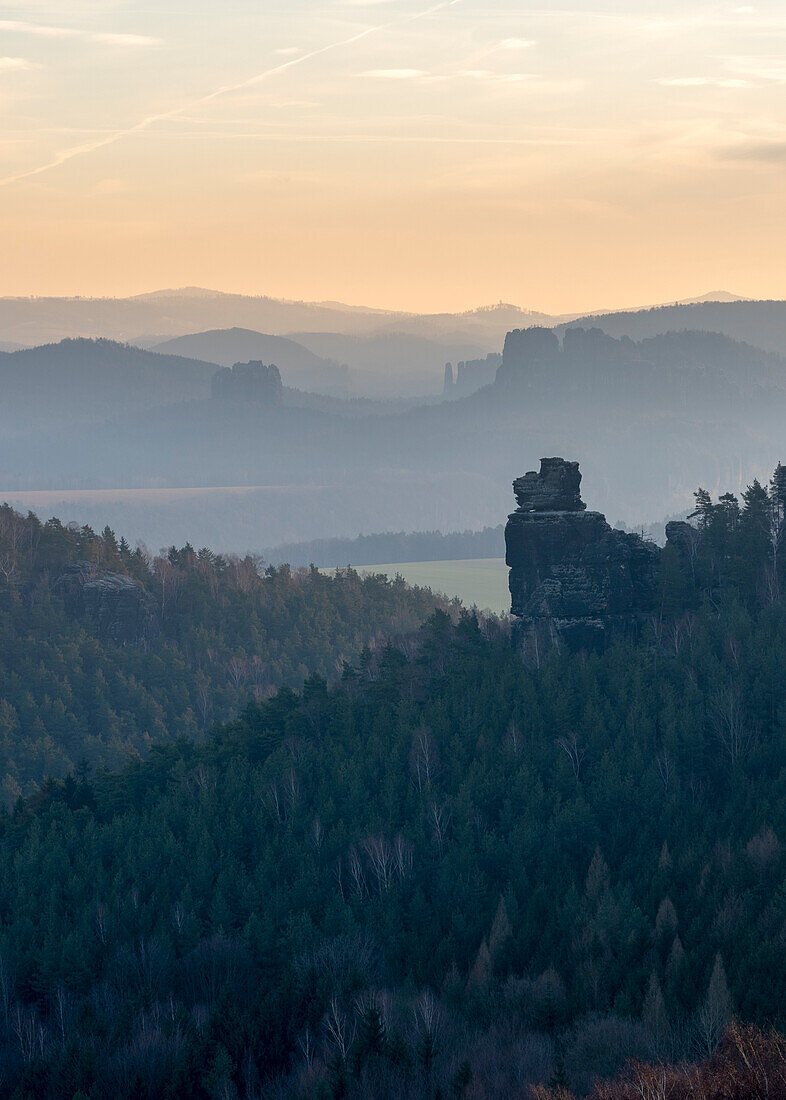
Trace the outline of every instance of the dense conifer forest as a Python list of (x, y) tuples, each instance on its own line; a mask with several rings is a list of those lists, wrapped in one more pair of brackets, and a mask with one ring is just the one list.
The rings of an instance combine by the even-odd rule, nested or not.
[[(45, 776), (62, 778), (79, 765), (117, 767), (130, 757), (145, 753), (153, 743), (180, 737), (199, 738), (214, 721), (229, 718), (251, 697), (262, 698), (280, 686), (298, 687), (313, 673), (334, 680), (346, 659), (355, 660), (363, 648), (412, 630), (437, 606), (447, 606), (429, 592), (378, 576), (362, 578), (349, 569), (329, 578), (312, 569), (273, 568), (252, 557), (223, 556), (185, 546), (152, 557), (117, 540), (108, 527), (102, 533), (22, 515), (5, 505), (0, 508), (0, 780), (4, 804), (31, 793)], [(87, 618), (70, 613), (59, 582), (68, 568), (78, 566), (136, 582), (154, 628), (131, 644), (114, 644)]]
[[(634, 640), (620, 640), (597, 654), (554, 649), (537, 669), (524, 666), (501, 622), (436, 609), (425, 625), (348, 656), (333, 684), (318, 673), (247, 703), (241, 714), (195, 738), (175, 731), (117, 772), (78, 766), (65, 779), (50, 779), (0, 819), (0, 1061), (3, 1091), (12, 1097), (460, 1097), (675, 1096), (782, 1096), (783, 1042), (767, 1028), (783, 1028), (786, 841), (786, 620), (781, 553), (786, 482), (780, 467), (768, 488), (753, 484), (740, 501), (697, 492), (696, 526), (684, 553), (661, 554), (659, 607)], [(131, 554), (126, 568), (162, 597), (154, 567)], [(205, 585), (200, 621), (212, 624), (222, 590)], [(165, 559), (171, 567), (191, 576), (176, 553)], [(770, 1092), (754, 1091), (760, 1068)]]

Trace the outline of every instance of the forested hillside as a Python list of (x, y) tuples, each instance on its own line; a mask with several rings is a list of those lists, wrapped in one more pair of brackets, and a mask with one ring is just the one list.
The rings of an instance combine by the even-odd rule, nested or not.
[(573, 327), (596, 325), (606, 333), (613, 337), (628, 336), (636, 341), (677, 331), (692, 330), (721, 334), (782, 355), (786, 355), (786, 302), (778, 300), (711, 301), (665, 305), (645, 309), (598, 313), (568, 321), (558, 327), (558, 331)]
[(273, 562), (301, 566), (313, 564), (322, 567), (340, 566), (349, 563), (355, 566), (392, 562), (453, 560), (483, 558), (500, 558), (504, 556), (504, 534), (502, 525), (471, 531), (443, 533), (436, 531), (412, 532), (386, 532), (349, 539), (323, 539), (302, 543), (281, 544), (264, 553)]
[(161, 745), (120, 773), (91, 776), (87, 768), (46, 788), (0, 820), (1, 1030), (7, 1089), (16, 1096), (526, 1097), (531, 1083), (589, 1091), (596, 1076), (610, 1076), (627, 1060), (712, 1055), (733, 1012), (750, 1022), (784, 1025), (783, 910), (786, 825), (786, 611), (780, 595), (786, 480), (779, 468), (768, 490), (754, 482), (742, 502), (699, 492), (693, 550), (662, 552), (660, 608), (638, 642), (619, 642), (598, 655), (554, 650), (538, 669), (526, 670), (499, 624), (437, 612), (417, 636), (360, 653), (331, 688), (320, 677), (256, 703), (204, 740)]
[[(68, 417), (68, 433), (73, 438), (74, 427), (104, 422), (120, 415), (148, 410), (156, 406), (207, 398), (210, 392), (210, 381), (217, 368), (214, 364), (171, 354), (156, 354), (107, 340), (68, 339), (58, 343), (0, 354), (0, 382), (3, 398), (0, 414), (0, 433), (16, 436), (25, 433), (40, 441), (42, 431), (62, 431)], [(7, 484), (8, 467), (4, 465), (0, 475)]]
[(343, 660), (354, 660), (364, 648), (415, 629), (441, 601), (429, 592), (347, 570), (328, 578), (311, 569), (267, 568), (257, 559), (222, 556), (187, 546), (150, 559), (106, 530), (99, 536), (89, 528), (65, 528), (55, 519), (44, 523), (2, 505), (0, 509), (0, 781), (5, 804), (30, 791), (46, 776), (62, 777), (81, 764), (115, 767), (162, 741), (199, 736), (215, 721), (228, 718), (251, 697), (262, 698), (281, 686), (298, 687), (313, 673), (332, 680), (341, 674)]

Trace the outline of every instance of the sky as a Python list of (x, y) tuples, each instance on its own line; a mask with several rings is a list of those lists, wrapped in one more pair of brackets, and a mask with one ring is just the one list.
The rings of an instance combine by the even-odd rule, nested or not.
[(0, 295), (123, 295), (187, 285), (302, 300), (329, 300), (416, 311), (463, 310), (501, 300), (552, 313), (651, 304), (722, 289), (750, 297), (786, 298), (786, 4), (624, 0), (534, 4), (517, 0), (418, 2), (414, 0), (146, 0), (27, 0), (0, 7)]

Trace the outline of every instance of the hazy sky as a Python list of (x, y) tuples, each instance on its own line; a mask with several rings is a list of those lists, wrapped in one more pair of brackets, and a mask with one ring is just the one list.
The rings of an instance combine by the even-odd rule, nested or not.
[(536, 5), (515, 0), (449, 0), (431, 5), (413, 0), (156, 0), (28, 0), (0, 9), (0, 294), (122, 294), (189, 284), (236, 291), (417, 309), (465, 308), (501, 299), (552, 312), (655, 302), (721, 288), (756, 297), (786, 297), (786, 4), (781, 0), (753, 4), (623, 0)]

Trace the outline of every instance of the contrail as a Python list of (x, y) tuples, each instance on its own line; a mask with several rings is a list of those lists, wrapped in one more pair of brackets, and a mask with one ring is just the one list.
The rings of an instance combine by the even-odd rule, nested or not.
[(396, 19), (368, 28), (349, 37), (318, 48), (236, 83), (223, 85), (206, 94), (170, 110), (150, 115), (131, 126), (113, 132), (101, 139), (64, 150), (46, 163), (0, 179), (0, 186), (8, 185), (43, 173), (56, 168), (76, 157), (87, 154), (115, 143), (123, 138), (144, 131), (154, 124), (174, 118), (189, 110), (199, 107), (222, 96), (245, 89), (326, 53), (352, 44), (401, 24), (415, 21), (433, 14), (438, 11), (458, 4), (462, 0), (443, 0), (423, 11)]

